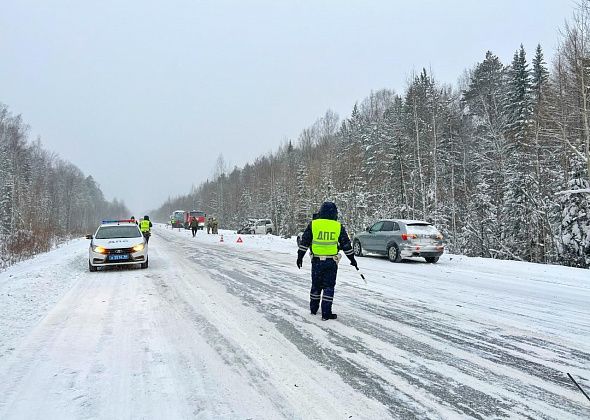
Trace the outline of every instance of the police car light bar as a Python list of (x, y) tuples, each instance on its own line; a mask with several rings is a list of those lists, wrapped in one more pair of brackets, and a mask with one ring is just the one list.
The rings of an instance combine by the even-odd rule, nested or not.
[(135, 220), (129, 219), (124, 219), (120, 220), (104, 220), (103, 219), (102, 224), (113, 223), (135, 223)]

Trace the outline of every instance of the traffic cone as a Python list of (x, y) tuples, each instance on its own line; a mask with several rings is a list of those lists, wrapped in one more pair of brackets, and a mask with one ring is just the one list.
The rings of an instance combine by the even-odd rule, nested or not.
[(241, 237), (238, 237), (236, 242), (239, 243), (243, 243), (243, 239), (242, 241)]
[(224, 242), (223, 235), (224, 234), (220, 235), (220, 242)]

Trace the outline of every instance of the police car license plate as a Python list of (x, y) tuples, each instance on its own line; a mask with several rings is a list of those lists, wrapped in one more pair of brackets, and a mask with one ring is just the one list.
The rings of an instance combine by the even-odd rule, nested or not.
[(129, 259), (129, 255), (127, 254), (116, 254), (112, 255), (109, 255), (109, 261), (114, 261), (127, 260)]

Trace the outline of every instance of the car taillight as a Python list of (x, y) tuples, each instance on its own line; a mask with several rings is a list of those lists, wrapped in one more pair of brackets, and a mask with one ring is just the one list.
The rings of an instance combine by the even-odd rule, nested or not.
[(415, 239), (417, 238), (417, 235), (415, 234), (407, 234), (405, 233), (401, 235), (402, 239), (402, 240)]

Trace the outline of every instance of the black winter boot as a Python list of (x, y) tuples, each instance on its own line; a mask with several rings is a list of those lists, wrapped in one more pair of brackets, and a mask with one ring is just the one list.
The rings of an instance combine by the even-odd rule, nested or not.
[(332, 319), (337, 319), (337, 314), (330, 314), (326, 316), (322, 315), (322, 320), (324, 321)]

